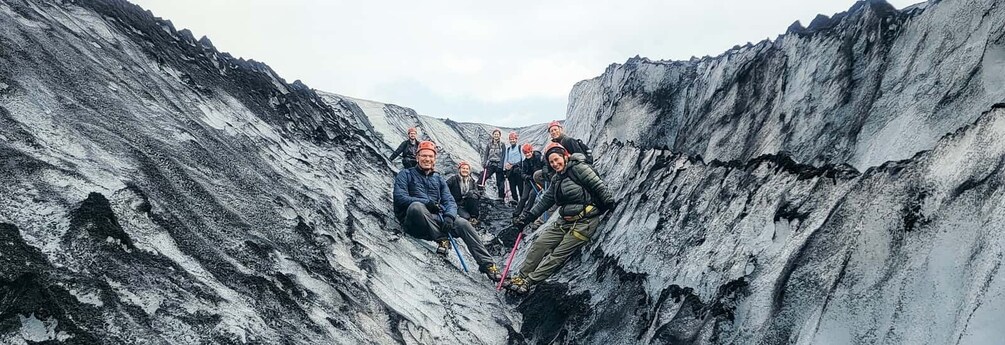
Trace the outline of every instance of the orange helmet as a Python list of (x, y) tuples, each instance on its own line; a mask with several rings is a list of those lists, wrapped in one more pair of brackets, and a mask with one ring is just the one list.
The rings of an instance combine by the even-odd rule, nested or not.
[(551, 142), (546, 146), (545, 151), (545, 158), (549, 157), (553, 153), (557, 153), (561, 154), (566, 157), (570, 155), (566, 149), (560, 144), (556, 142)]
[(533, 145), (529, 143), (527, 143), (522, 146), (522, 152), (526, 154), (532, 152), (533, 150)]
[(412, 128), (408, 128), (407, 133), (409, 134), (413, 133), (417, 133), (417, 131), (415, 127), (410, 127)]
[(518, 136), (516, 132), (510, 132), (508, 136), (509, 138), (509, 140), (517, 140)]
[(562, 128), (562, 125), (556, 120), (552, 121), (551, 121), (548, 126), (548, 127), (549, 132), (551, 128), (556, 126)]
[(437, 150), (436, 146), (433, 142), (429, 141), (423, 141), (419, 143), (418, 148), (416, 152), (417, 154), (423, 150), (428, 150), (432, 151), (434, 155), (437, 154)]

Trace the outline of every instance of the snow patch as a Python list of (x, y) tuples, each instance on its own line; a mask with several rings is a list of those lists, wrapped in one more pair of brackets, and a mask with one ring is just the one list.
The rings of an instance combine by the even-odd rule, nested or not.
[(66, 341), (73, 336), (61, 331), (57, 332), (58, 321), (54, 319), (50, 318), (43, 320), (39, 320), (33, 313), (27, 317), (18, 314), (21, 325), (20, 333), (23, 340), (33, 342), (56, 341)]

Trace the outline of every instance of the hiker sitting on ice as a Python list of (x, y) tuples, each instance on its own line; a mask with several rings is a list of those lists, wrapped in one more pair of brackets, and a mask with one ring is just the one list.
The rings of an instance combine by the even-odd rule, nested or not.
[(416, 138), (417, 134), (417, 130), (413, 127), (408, 129), (407, 134), (409, 139), (402, 142), (389, 158), (392, 161), (400, 155), (402, 158), (403, 169), (407, 169), (416, 166), (417, 163), (416, 158), (416, 154), (418, 143)]
[(483, 166), (487, 173), (481, 182), (482, 186), (487, 183), (487, 179), (494, 175), (496, 176), (497, 195), (501, 202), (505, 197), (505, 177), (502, 164), (505, 145), (501, 140), (501, 132), (498, 128), (492, 131), (492, 138), (483, 151)]
[(537, 239), (532, 243), (518, 274), (507, 279), (507, 288), (517, 293), (526, 293), (532, 285), (541, 282), (551, 275), (572, 255), (574, 251), (591, 239), (600, 222), (600, 216), (615, 205), (613, 196), (605, 183), (589, 164), (584, 163), (582, 154), (571, 155), (559, 144), (550, 142), (545, 151), (545, 156), (556, 173), (551, 180), (550, 187), (544, 191), (541, 200), (514, 222), (514, 226), (521, 230), (550, 207), (557, 204), (560, 217), (553, 225), (545, 229)]
[(503, 167), (505, 176), (508, 181), (510, 198), (514, 201), (518, 203), (520, 199), (522, 183), (521, 171), (519, 169), (519, 165), (523, 160), (523, 155), (520, 149), (517, 145), (518, 136), (516, 132), (510, 132), (508, 137), (510, 145), (506, 147), (504, 155), (504, 162)]
[(522, 181), (521, 198), (513, 215), (515, 217), (519, 216), (525, 209), (529, 209), (533, 204), (533, 200), (539, 195), (538, 190), (543, 190), (544, 182), (537, 183), (533, 180), (536, 172), (540, 171), (544, 164), (542, 155), (539, 151), (535, 151), (532, 144), (527, 143), (521, 146), (521, 151), (524, 157), (518, 168)]
[(466, 220), (457, 216), (457, 206), (443, 178), (434, 169), (437, 150), (435, 144), (429, 141), (421, 141), (418, 146), (417, 157), (418, 165), (412, 168), (401, 170), (394, 179), (393, 200), (395, 214), (405, 233), (414, 237), (438, 242), (437, 254), (446, 256), (451, 245), (448, 233), (461, 238), (479, 266), (479, 271), (486, 273), (494, 282), (502, 278), (500, 273), (472, 225)]
[(481, 192), (477, 187), (477, 181), (472, 177), (470, 165), (465, 161), (461, 161), (458, 167), (458, 174), (454, 175), (447, 179), (447, 185), (454, 199), (458, 205), (457, 213), (460, 218), (466, 219), (473, 225), (477, 225), (479, 214), (479, 201), (481, 197)]

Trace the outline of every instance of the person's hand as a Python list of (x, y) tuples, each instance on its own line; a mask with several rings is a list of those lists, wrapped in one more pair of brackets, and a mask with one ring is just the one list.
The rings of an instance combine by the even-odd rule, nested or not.
[(441, 226), (441, 232), (448, 234), (451, 234), (453, 237), (453, 233), (455, 222), (455, 221), (454, 217), (450, 216), (444, 216), (443, 218), (443, 222)]
[(505, 163), (504, 168), (504, 170), (510, 170), (512, 166), (513, 165), (509, 163)]
[(514, 219), (513, 224), (514, 227), (519, 231), (523, 231), (523, 230), (528, 224), (527, 218), (527, 213), (524, 213)]
[(424, 204), (429, 212), (436, 214), (440, 213), (442, 211), (442, 207), (436, 202), (432, 201), (428, 201)]

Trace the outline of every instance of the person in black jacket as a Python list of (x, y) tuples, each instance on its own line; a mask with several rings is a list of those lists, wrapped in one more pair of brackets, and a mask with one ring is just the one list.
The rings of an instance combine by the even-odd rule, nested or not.
[(393, 194), (393, 206), (395, 215), (405, 233), (418, 238), (438, 242), (437, 254), (446, 256), (451, 245), (447, 234), (453, 234), (462, 239), (482, 272), (495, 282), (501, 279), (501, 272), (471, 224), (467, 220), (457, 217), (457, 205), (441, 175), (434, 171), (436, 151), (436, 145), (428, 140), (419, 143), (417, 153), (418, 163), (416, 167), (401, 170), (394, 179)]
[[(593, 164), (592, 151), (590, 148), (581, 141), (564, 134), (564, 129), (561, 123), (556, 120), (549, 123), (548, 131), (552, 142), (559, 144), (571, 155), (579, 153), (583, 155), (583, 161), (588, 164)], [(553, 172), (553, 171), (547, 161), (548, 157), (544, 157), (544, 175), (546, 179), (550, 178)]]
[(402, 158), (403, 169), (415, 167), (417, 163), (416, 157), (416, 153), (418, 145), (417, 136), (417, 131), (414, 127), (408, 129), (408, 140), (403, 141), (388, 159), (392, 161), (400, 155)]
[(543, 190), (543, 184), (534, 181), (534, 176), (536, 172), (543, 168), (544, 163), (541, 152), (533, 150), (533, 145), (527, 143), (520, 147), (525, 159), (520, 163), (519, 170), (522, 177), (523, 184), (521, 194), (521, 198), (514, 213), (514, 217), (520, 215), (525, 208), (528, 209), (532, 204), (532, 200), (536, 199), (539, 190)]
[(528, 224), (554, 205), (558, 205), (559, 219), (547, 229), (532, 243), (518, 274), (507, 279), (507, 288), (517, 293), (527, 293), (531, 286), (544, 280), (554, 273), (577, 249), (590, 240), (600, 223), (600, 216), (614, 207), (615, 201), (607, 185), (584, 159), (582, 154), (569, 155), (565, 148), (556, 143), (550, 143), (544, 152), (550, 165), (556, 172), (551, 180), (550, 187), (543, 192), (541, 200), (514, 222), (514, 226), (522, 230)]
[(466, 219), (474, 226), (478, 225), (480, 191), (477, 185), (477, 181), (470, 175), (470, 165), (465, 161), (461, 161), (458, 167), (458, 174), (450, 177), (447, 181), (447, 185), (453, 197), (458, 205), (457, 213), (459, 217)]

